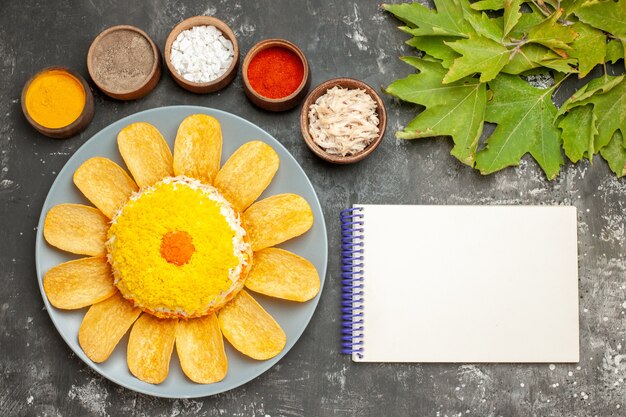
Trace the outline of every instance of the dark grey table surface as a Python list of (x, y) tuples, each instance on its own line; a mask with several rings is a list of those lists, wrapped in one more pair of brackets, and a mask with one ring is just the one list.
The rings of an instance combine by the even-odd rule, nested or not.
[[(243, 95), (240, 78), (218, 94), (194, 95), (179, 88), (166, 73), (153, 93), (138, 101), (120, 103), (95, 91), (96, 115), (86, 132), (67, 140), (46, 139), (28, 126), (21, 114), (19, 96), (24, 82), (34, 71), (49, 65), (66, 65), (86, 75), (85, 56), (91, 40), (106, 26), (130, 23), (146, 30), (162, 49), (169, 30), (182, 19), (199, 14), (215, 14), (234, 28), (244, 53), (257, 41), (270, 37), (286, 37), (301, 46), (311, 62), (313, 85), (338, 75), (359, 78), (378, 88), (412, 71), (397, 58), (408, 51), (392, 17), (380, 12), (376, 1), (166, 1), (137, 2), (115, 1), (46, 2), (21, 0), (0, 2), (0, 415), (5, 416), (306, 416), (626, 416), (626, 365), (625, 318), (626, 302), (625, 209), (626, 181), (616, 179), (601, 160), (593, 164), (566, 165), (558, 179), (549, 183), (532, 160), (485, 178), (448, 156), (451, 146), (448, 140), (396, 141), (392, 133), (411, 118), (416, 108), (384, 97), (390, 117), (387, 135), (379, 149), (367, 160), (352, 166), (331, 166), (315, 158), (304, 145), (298, 127), (298, 109), (275, 115), (255, 109)], [(43, 201), (57, 173), (72, 154), (93, 134), (122, 117), (146, 109), (174, 104), (191, 104), (217, 108), (240, 115), (265, 129), (285, 145), (304, 168), (319, 195), (327, 221), (330, 246), (329, 272), (318, 309), (302, 338), (277, 366), (244, 386), (221, 395), (195, 400), (170, 400), (148, 397), (122, 388), (97, 375), (71, 352), (54, 328), (43, 305), (35, 275), (34, 254), (35, 229)], [(355, 202), (366, 203), (475, 204), (575, 204), (579, 215), (581, 361), (577, 364), (496, 365), (420, 364), (355, 364), (339, 353), (339, 210)]]

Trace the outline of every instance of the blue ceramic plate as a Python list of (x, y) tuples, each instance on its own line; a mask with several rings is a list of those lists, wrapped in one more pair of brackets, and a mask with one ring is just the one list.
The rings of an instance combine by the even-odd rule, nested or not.
[(260, 140), (271, 145), (280, 157), (280, 167), (273, 181), (260, 198), (287, 192), (296, 193), (304, 197), (312, 207), (315, 220), (312, 229), (303, 235), (280, 246), (310, 260), (318, 270), (323, 286), (327, 265), (327, 237), (323, 214), (316, 194), (305, 173), (296, 161), (278, 141), (259, 127), (235, 115), (214, 109), (192, 106), (172, 106), (143, 111), (115, 122), (92, 137), (72, 156), (60, 172), (50, 190), (43, 206), (39, 222), (36, 243), (36, 264), (38, 280), (46, 308), (59, 333), (78, 357), (106, 378), (120, 385), (142, 393), (161, 397), (182, 398), (202, 397), (220, 393), (237, 387), (260, 375), (279, 361), (295, 344), (308, 324), (317, 306), (320, 295), (306, 303), (287, 302), (251, 293), (268, 312), (274, 317), (284, 330), (287, 336), (286, 347), (278, 356), (266, 361), (256, 361), (245, 357), (225, 342), (228, 361), (228, 373), (225, 379), (219, 383), (204, 385), (193, 383), (183, 374), (176, 353), (172, 356), (169, 375), (161, 385), (154, 385), (140, 381), (129, 372), (126, 362), (127, 335), (118, 345), (109, 359), (101, 364), (94, 363), (84, 354), (78, 343), (77, 334), (86, 309), (71, 311), (60, 310), (51, 306), (43, 290), (42, 281), (44, 274), (52, 267), (66, 261), (81, 257), (60, 251), (47, 244), (42, 235), (45, 215), (51, 207), (63, 203), (81, 203), (91, 205), (74, 186), (72, 179), (74, 171), (86, 160), (95, 156), (106, 157), (125, 167), (117, 148), (116, 139), (118, 132), (127, 125), (136, 122), (148, 122), (157, 127), (172, 149), (177, 129), (181, 121), (189, 115), (203, 113), (215, 117), (221, 124), (223, 136), (222, 164), (240, 146), (251, 140)]

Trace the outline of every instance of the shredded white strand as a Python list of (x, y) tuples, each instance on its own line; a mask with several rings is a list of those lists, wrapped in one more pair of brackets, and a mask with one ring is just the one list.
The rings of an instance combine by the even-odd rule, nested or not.
[(325, 150), (329, 154), (345, 156), (357, 154), (365, 149), (379, 134), (379, 124), (376, 101), (362, 89), (348, 89), (335, 86), (322, 95), (309, 108), (309, 131), (316, 144)]

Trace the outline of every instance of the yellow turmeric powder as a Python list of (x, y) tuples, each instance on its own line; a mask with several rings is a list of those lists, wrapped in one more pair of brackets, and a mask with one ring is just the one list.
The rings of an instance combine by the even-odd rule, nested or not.
[(86, 94), (82, 84), (76, 77), (65, 71), (56, 69), (43, 72), (32, 81), (27, 90), (25, 99), (27, 112), (34, 121), (47, 128), (61, 128), (70, 125), (79, 117), (85, 107), (86, 99)]

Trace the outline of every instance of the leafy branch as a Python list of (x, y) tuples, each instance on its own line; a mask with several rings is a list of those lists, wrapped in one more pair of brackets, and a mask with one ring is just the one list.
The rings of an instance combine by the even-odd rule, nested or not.
[[(557, 176), (564, 161), (563, 154), (574, 163), (584, 159), (592, 160), (599, 153), (619, 177), (626, 175), (626, 83), (623, 76), (608, 76), (605, 64), (623, 60), (626, 48), (626, 0), (480, 0), (472, 3), (468, 0), (434, 0), (435, 10), (416, 3), (382, 5), (405, 24), (399, 28), (413, 37), (406, 43), (423, 53), (422, 57), (403, 57), (404, 61), (416, 68), (418, 73), (391, 83), (385, 91), (403, 100), (427, 107), (395, 135), (403, 139), (450, 136), (454, 143), (451, 154), (464, 163), (487, 175), (518, 163), (527, 152), (536, 160), (550, 180)], [(583, 79), (597, 65), (604, 65), (604, 76), (592, 80), (581, 88), (558, 109), (552, 101), (553, 93), (572, 73)], [(549, 88), (541, 89), (532, 86), (520, 76), (550, 72), (557, 82)], [(496, 123), (496, 128), (481, 147), (480, 140), (485, 122)]]

